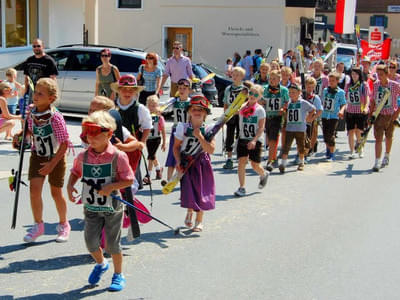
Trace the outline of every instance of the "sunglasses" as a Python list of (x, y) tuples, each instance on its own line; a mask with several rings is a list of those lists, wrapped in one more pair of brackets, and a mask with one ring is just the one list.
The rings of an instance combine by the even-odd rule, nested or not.
[(251, 91), (249, 93), (250, 96), (254, 96), (256, 98), (260, 97), (259, 96), (259, 94)]
[(182, 48), (179, 47), (173, 47), (173, 49), (178, 50)]
[(110, 55), (106, 54), (102, 54), (101, 57), (110, 57)]
[(41, 48), (41, 45), (32, 45), (32, 48)]
[(189, 86), (191, 85), (189, 81), (185, 79), (181, 79), (176, 83), (179, 85), (183, 85), (187, 87), (191, 87)]
[(388, 67), (391, 69), (396, 69), (396, 66), (392, 65)]
[(98, 124), (87, 122), (86, 122), (82, 124), (82, 135), (87, 135), (93, 137), (97, 136), (102, 133), (104, 132), (108, 132), (112, 131), (108, 128), (105, 128), (98, 125)]

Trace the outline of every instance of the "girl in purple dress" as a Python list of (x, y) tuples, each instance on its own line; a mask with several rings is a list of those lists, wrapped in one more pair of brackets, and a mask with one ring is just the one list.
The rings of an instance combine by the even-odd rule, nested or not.
[[(194, 154), (201, 147), (203, 152), (193, 163), (181, 179), (181, 207), (187, 208), (187, 214), (185, 220), (185, 226), (191, 228), (196, 232), (202, 231), (203, 227), (203, 214), (205, 210), (210, 210), (215, 208), (215, 185), (210, 156), (215, 150), (215, 140), (207, 141), (204, 136), (211, 128), (211, 126), (205, 126), (204, 122), (206, 117), (210, 113), (209, 106), (209, 101), (202, 95), (196, 95), (191, 98), (188, 108), (188, 123), (178, 123), (175, 134), (175, 141), (173, 151), (178, 171), (182, 171), (182, 167), (181, 163), (184, 162), (184, 158)], [(194, 210), (196, 213), (195, 226), (193, 227), (192, 220)]]

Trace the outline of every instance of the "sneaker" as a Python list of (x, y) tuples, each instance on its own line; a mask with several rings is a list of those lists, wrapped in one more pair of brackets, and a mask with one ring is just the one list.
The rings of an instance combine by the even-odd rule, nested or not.
[(38, 237), (44, 234), (44, 223), (42, 222), (40, 223), (35, 223), (32, 227), (24, 237), (23, 240), (28, 243), (34, 242)]
[(162, 178), (162, 173), (163, 169), (161, 168), (160, 170), (156, 170), (156, 178), (154, 179), (159, 180)]
[(381, 168), (383, 168), (389, 165), (389, 157), (385, 156), (382, 161)]
[(281, 174), (284, 174), (285, 172), (285, 167), (282, 163), (280, 166), (279, 164), (279, 169)]
[(233, 161), (230, 159), (229, 158), (223, 166), (224, 169), (233, 169)]
[(364, 156), (364, 152), (362, 148), (359, 153), (359, 158), (363, 158)]
[(275, 168), (278, 168), (279, 166), (278, 160), (273, 160), (272, 166)]
[(106, 264), (104, 266), (100, 264), (96, 264), (89, 276), (88, 280), (89, 284), (93, 285), (97, 284), (100, 280), (102, 275), (109, 269), (109, 264), (107, 260), (105, 260)]
[(57, 230), (58, 234), (56, 240), (56, 242), (67, 242), (69, 238), (69, 236), (71, 229), (69, 222), (67, 221), (68, 222), (58, 224), (57, 226)]
[(372, 170), (375, 172), (379, 172), (379, 171), (381, 167), (381, 166), (380, 162), (376, 162), (373, 167)]
[(270, 172), (274, 169), (273, 165), (273, 161), (268, 161), (265, 167), (264, 166), (265, 170), (266, 170)]
[(400, 127), (400, 123), (399, 119), (397, 119), (393, 121), (393, 123), (396, 127)]
[(357, 157), (356, 153), (352, 152), (354, 153), (352, 153), (349, 155), (349, 159), (355, 159)]
[(245, 188), (243, 188), (239, 187), (237, 191), (235, 191), (234, 195), (240, 197), (244, 196), (246, 195), (246, 191)]
[(151, 180), (149, 175), (146, 175), (143, 179), (143, 184), (148, 185), (151, 183)]
[(299, 171), (303, 171), (304, 169), (304, 163), (299, 163), (297, 170)]
[(108, 290), (111, 291), (122, 291), (126, 284), (126, 281), (124, 277), (121, 273), (114, 273), (112, 279), (111, 285), (110, 285)]
[(269, 175), (269, 172), (267, 171), (264, 176), (260, 176), (260, 179), (258, 187), (260, 189), (264, 188), (266, 186)]

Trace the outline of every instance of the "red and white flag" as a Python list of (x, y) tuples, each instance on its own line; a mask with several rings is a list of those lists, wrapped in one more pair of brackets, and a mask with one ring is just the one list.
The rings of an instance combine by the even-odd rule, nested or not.
[(354, 33), (355, 14), (356, 10), (356, 4), (357, 0), (337, 0), (336, 9), (336, 16), (335, 23), (334, 32), (340, 34), (349, 34)]
[(363, 57), (368, 56), (372, 62), (373, 61), (384, 60), (389, 59), (390, 55), (391, 43), (392, 40), (390, 38), (386, 39), (381, 43), (377, 44), (369, 44), (368, 41), (362, 40), (361, 41), (361, 47), (363, 51)]

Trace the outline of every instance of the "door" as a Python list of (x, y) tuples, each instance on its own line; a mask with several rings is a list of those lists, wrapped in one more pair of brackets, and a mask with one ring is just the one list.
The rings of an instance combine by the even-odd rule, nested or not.
[(173, 56), (172, 55), (172, 48), (174, 41), (179, 41), (182, 43), (183, 47), (184, 55), (189, 57), (192, 58), (192, 28), (182, 28), (168, 27), (167, 30), (167, 57)]

